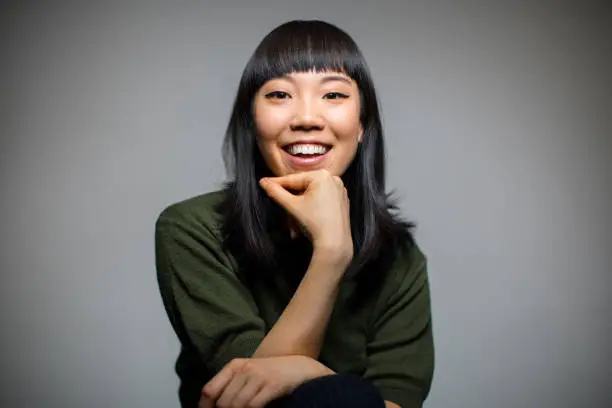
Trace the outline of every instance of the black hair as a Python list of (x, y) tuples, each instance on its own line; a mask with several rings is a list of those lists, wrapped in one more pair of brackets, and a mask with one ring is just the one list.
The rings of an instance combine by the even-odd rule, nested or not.
[(267, 35), (255, 50), (243, 71), (223, 145), (224, 161), (232, 180), (227, 184), (228, 194), (220, 208), (224, 218), (223, 231), (225, 243), (244, 265), (254, 266), (263, 271), (273, 270), (277, 267), (283, 240), (288, 231), (282, 209), (272, 201), (258, 184), (260, 178), (272, 175), (258, 149), (253, 114), (253, 99), (260, 87), (269, 80), (292, 72), (329, 71), (343, 72), (358, 84), (361, 105), (360, 118), (364, 133), (354, 159), (342, 177), (349, 194), (351, 225), (355, 256), (346, 276), (351, 277), (391, 252), (399, 243), (412, 244), (411, 224), (399, 219), (385, 189), (385, 158), (382, 127), (375, 89), (365, 60), (356, 44), (348, 34), (334, 25), (318, 20), (297, 20), (282, 24)]

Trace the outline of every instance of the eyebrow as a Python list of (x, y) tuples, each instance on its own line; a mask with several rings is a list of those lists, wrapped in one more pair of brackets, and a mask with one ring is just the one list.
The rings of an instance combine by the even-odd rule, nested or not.
[[(352, 85), (351, 81), (348, 77), (340, 75), (327, 75), (322, 78), (321, 77), (320, 83), (323, 84), (330, 82), (337, 81), (341, 81), (346, 83), (350, 85)], [(295, 82), (294, 78), (289, 75), (284, 75), (278, 79), (284, 79), (289, 81), (290, 82), (295, 83)]]
[(322, 78), (321, 83), (325, 83), (335, 81), (341, 81), (345, 82), (350, 85), (352, 83), (351, 82), (347, 77), (339, 75), (332, 75), (328, 76), (324, 76), (326, 77)]

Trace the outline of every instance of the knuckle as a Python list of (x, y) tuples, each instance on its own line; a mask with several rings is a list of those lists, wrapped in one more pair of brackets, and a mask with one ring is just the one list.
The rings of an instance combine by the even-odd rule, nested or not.
[(241, 365), (239, 369), (243, 372), (250, 372), (254, 371), (255, 367), (255, 364), (250, 360), (244, 360)]
[(235, 358), (231, 360), (229, 364), (233, 367), (235, 368), (242, 367), (243, 364), (244, 366), (245, 360), (246, 359), (237, 358)]
[(216, 396), (216, 392), (214, 390), (210, 385), (207, 385), (201, 389), (201, 394), (200, 394), (202, 399)]

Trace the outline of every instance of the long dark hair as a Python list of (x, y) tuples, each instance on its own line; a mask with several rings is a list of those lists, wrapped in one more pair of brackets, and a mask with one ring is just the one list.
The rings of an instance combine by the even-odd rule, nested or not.
[(400, 220), (395, 214), (395, 209), (385, 191), (385, 159), (382, 127), (376, 94), (365, 60), (352, 38), (339, 28), (326, 22), (297, 20), (282, 24), (267, 35), (253, 53), (242, 74), (223, 146), (225, 165), (232, 180), (228, 184), (228, 194), (220, 209), (224, 217), (223, 233), (226, 244), (244, 265), (254, 266), (263, 271), (274, 270), (280, 257), (281, 241), (288, 231), (282, 211), (258, 185), (259, 178), (271, 175), (258, 149), (253, 114), (253, 99), (260, 87), (269, 80), (290, 73), (314, 70), (343, 72), (357, 83), (360, 93), (361, 109), (360, 118), (364, 131), (363, 137), (354, 159), (342, 177), (349, 194), (351, 222), (355, 256), (346, 276), (351, 277), (401, 243), (412, 244), (411, 224)]

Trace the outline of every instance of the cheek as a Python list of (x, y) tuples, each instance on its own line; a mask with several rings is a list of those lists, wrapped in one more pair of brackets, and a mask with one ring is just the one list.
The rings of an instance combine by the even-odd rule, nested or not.
[(281, 109), (265, 106), (263, 107), (256, 107), (254, 114), (254, 118), (257, 134), (257, 144), (260, 152), (269, 169), (276, 175), (280, 176), (285, 174), (282, 164), (281, 152), (277, 143), (279, 137), (286, 125), (286, 120)]
[(360, 130), (359, 107), (354, 105), (349, 105), (345, 106), (340, 106), (336, 109), (333, 109), (328, 112), (328, 122), (332, 127), (339, 138), (357, 138)]
[(286, 126), (287, 120), (287, 114), (281, 109), (270, 107), (259, 107), (261, 108), (256, 108), (254, 118), (257, 131), (259, 137), (264, 139), (267, 141), (274, 141)]

